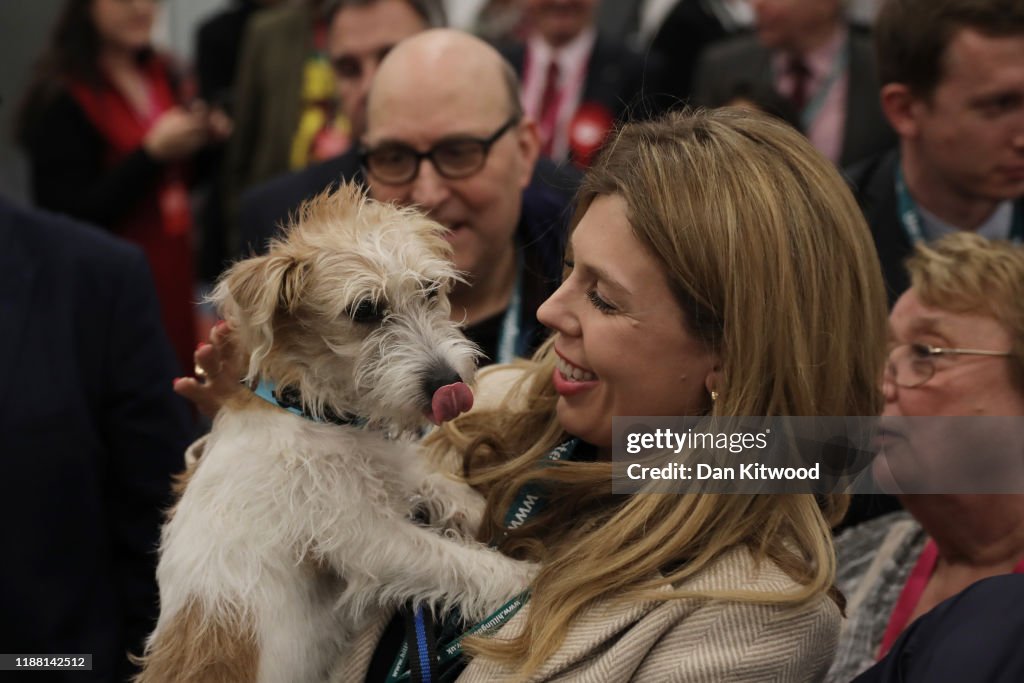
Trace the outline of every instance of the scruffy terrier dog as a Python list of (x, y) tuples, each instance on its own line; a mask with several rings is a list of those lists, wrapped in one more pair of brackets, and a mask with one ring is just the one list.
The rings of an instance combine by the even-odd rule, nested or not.
[[(368, 200), (353, 186), (308, 203), (285, 241), (275, 242), (267, 255), (239, 262), (224, 276), (213, 296), (249, 366), (246, 379), (251, 389), (225, 403), (179, 501), (164, 529), (158, 572), (162, 613), (146, 648), (139, 682), (303, 682), (323, 680), (374, 606), (396, 606), (409, 600), (441, 610), (456, 603), (468, 619), (481, 619), (528, 585), (532, 569), (462, 536), (479, 524), (483, 501), (468, 486), (429, 468), (413, 440), (428, 418), (439, 423), (471, 407), (472, 393), (462, 381), (473, 373), (476, 352), (449, 319), (448, 288), (456, 279), (442, 227), (419, 214)], [(416, 524), (409, 518), (423, 509), (441, 530)]]

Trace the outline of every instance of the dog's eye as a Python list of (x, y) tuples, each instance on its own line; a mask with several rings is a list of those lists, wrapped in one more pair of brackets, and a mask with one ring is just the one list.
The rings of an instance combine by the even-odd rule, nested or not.
[(383, 311), (376, 302), (368, 299), (363, 299), (355, 308), (350, 310), (350, 316), (355, 323), (378, 323), (382, 320), (384, 315)]
[(424, 291), (424, 293), (427, 299), (432, 302), (438, 299), (441, 291), (439, 286), (434, 286)]

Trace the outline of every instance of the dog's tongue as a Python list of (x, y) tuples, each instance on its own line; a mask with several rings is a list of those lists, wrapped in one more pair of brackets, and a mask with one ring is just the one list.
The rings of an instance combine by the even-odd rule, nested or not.
[(473, 394), (470, 388), (462, 381), (440, 387), (432, 396), (432, 419), (435, 424), (440, 424), (454, 418), (463, 412), (470, 410), (473, 404)]

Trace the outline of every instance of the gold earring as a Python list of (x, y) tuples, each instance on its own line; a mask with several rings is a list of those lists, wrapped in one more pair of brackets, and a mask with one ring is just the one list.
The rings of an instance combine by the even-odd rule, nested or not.
[(710, 393), (712, 402), (716, 402), (718, 397), (718, 392), (714, 390), (713, 389)]

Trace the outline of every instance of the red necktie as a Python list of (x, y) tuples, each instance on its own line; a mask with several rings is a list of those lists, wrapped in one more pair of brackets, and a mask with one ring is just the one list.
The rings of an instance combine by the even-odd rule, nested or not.
[(557, 60), (552, 59), (548, 66), (545, 86), (541, 100), (540, 115), (540, 128), (542, 136), (542, 146), (541, 153), (547, 157), (551, 157), (555, 134), (560, 98), (559, 84), (560, 70)]
[(808, 98), (808, 88), (812, 74), (809, 68), (801, 56), (794, 56), (789, 59), (787, 67), (787, 72), (791, 78), (793, 84), (789, 99), (797, 111), (801, 113), (807, 104)]

